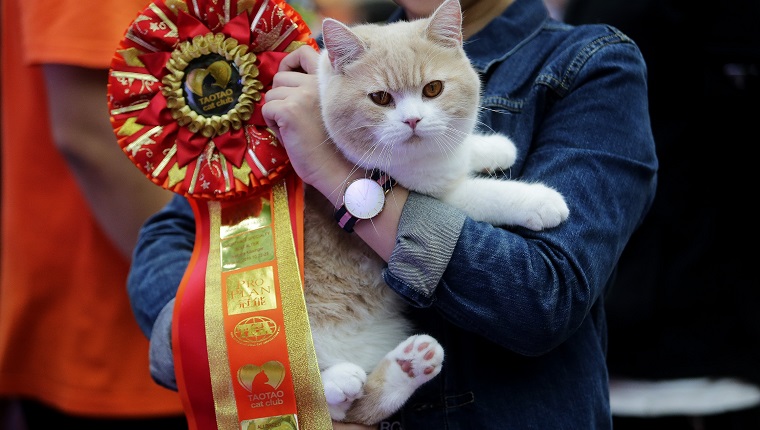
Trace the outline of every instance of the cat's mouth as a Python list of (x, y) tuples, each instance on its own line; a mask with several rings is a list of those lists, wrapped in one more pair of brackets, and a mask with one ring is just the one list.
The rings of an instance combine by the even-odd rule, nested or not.
[(409, 144), (418, 144), (422, 142), (423, 138), (416, 130), (412, 130), (411, 133), (404, 143)]

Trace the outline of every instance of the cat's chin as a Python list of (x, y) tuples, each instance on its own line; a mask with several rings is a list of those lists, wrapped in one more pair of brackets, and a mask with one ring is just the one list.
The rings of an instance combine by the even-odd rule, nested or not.
[(403, 144), (408, 146), (411, 147), (417, 146), (425, 144), (425, 143), (429, 140), (424, 137), (418, 134), (413, 134), (406, 139)]

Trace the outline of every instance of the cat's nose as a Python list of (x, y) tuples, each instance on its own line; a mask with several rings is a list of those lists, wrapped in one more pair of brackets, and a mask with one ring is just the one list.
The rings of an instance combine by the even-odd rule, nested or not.
[(413, 129), (411, 130), (415, 130), (416, 128), (417, 123), (422, 119), (420, 118), (412, 117), (414, 118), (409, 118), (404, 121), (406, 123)]

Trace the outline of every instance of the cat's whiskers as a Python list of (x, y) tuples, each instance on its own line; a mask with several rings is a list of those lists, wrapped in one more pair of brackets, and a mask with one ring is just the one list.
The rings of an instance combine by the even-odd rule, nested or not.
[(499, 110), (491, 108), (484, 106), (479, 106), (478, 109), (478, 111), (486, 111), (493, 112), (499, 114), (506, 114), (503, 110)]
[[(478, 111), (481, 112), (485, 111), (495, 113), (501, 115), (506, 115), (506, 112), (499, 110), (482, 106), (478, 106)], [(479, 119), (475, 121), (477, 125), (482, 127), (490, 131), (491, 132), (495, 132), (495, 130), (489, 125), (482, 121), (481, 122)]]
[(381, 153), (376, 159), (378, 160), (377, 165), (378, 168), (385, 172), (389, 172), (393, 169), (391, 167), (393, 164), (393, 151), (395, 144), (387, 144), (385, 136), (381, 136), (376, 143), (375, 146), (380, 148)]
[(471, 133), (463, 131), (458, 128), (448, 125), (443, 135), (446, 139), (452, 152), (461, 144), (462, 140), (467, 137)]

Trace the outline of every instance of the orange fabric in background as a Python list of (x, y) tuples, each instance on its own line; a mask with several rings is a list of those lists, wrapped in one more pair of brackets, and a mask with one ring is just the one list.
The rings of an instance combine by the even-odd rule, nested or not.
[[(28, 63), (51, 62), (108, 69), (114, 52), (128, 25), (147, 4), (147, 0), (104, 1), (100, 0), (53, 1), (2, 0), (2, 57), (2, 183), (0, 272), (0, 396), (26, 396), (39, 399), (70, 413), (115, 417), (177, 415), (182, 413), (179, 395), (154, 383), (149, 374), (148, 341), (139, 329), (130, 308), (126, 288), (128, 263), (100, 230), (66, 165), (51, 141), (41, 69)], [(51, 16), (65, 16), (66, 23), (51, 25)], [(70, 100), (71, 109), (77, 109), (77, 100)]]

